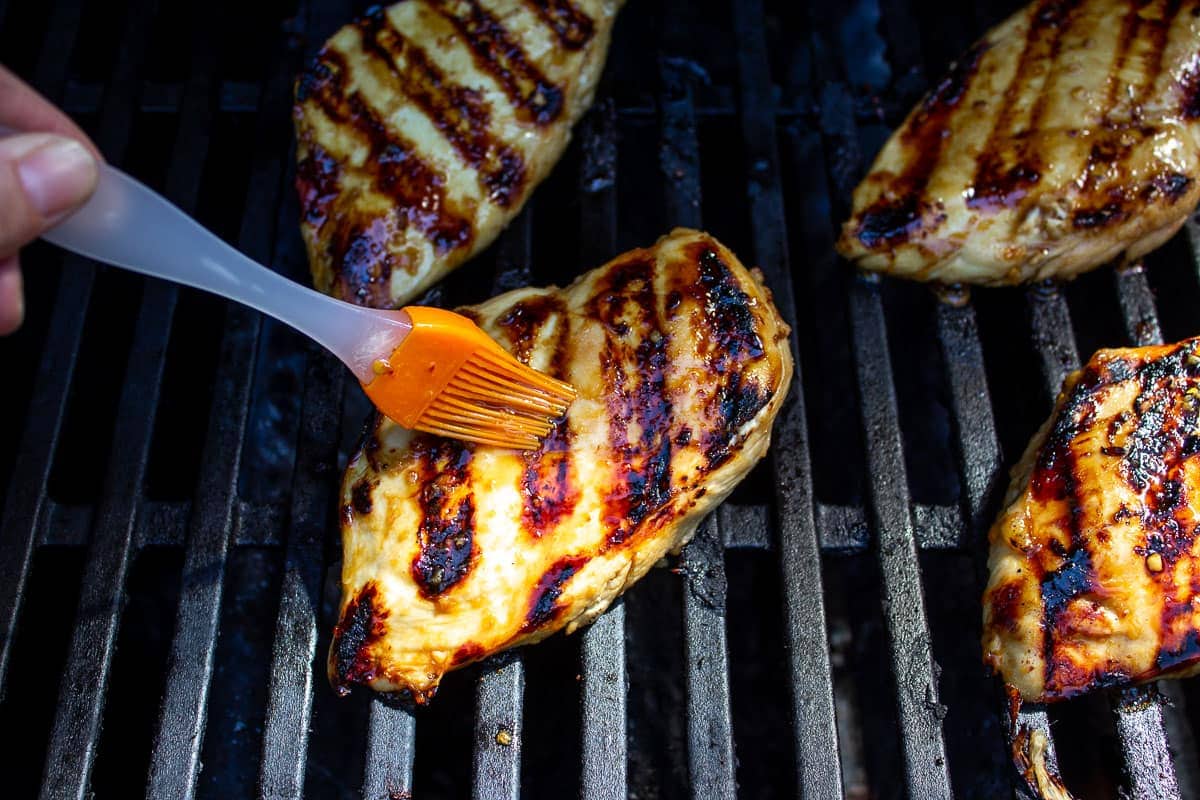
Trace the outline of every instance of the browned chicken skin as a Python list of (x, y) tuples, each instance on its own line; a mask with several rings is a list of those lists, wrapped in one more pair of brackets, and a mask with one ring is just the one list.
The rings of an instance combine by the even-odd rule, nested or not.
[(919, 280), (997, 285), (1052, 278), (1068, 278), (1111, 261), (1133, 261), (1168, 240), (1200, 200), (1200, 12), (1198, 1), (1042, 0), (1029, 5), (986, 34), (954, 66), (912, 112), (887, 143), (854, 195), (852, 216), (844, 225), (838, 250), (862, 268)]
[(1005, 509), (991, 531), (990, 577), (984, 600), (984, 660), (1028, 701), (1055, 701), (1097, 688), (1193, 674), (1200, 668), (1200, 518), (1200, 338), (1173, 345), (1103, 350), (1066, 381), (1053, 415), (1031, 443), (1015, 473)]
[(631, 251), (584, 275), (566, 289), (519, 289), (465, 311), (519, 359), (574, 384), (580, 396), (540, 449), (530, 453), (467, 444), (410, 432), (376, 416), (344, 477), (342, 606), (329, 657), (330, 680), (339, 689), (360, 683), (422, 703), (432, 696), (445, 672), (494, 653), (589, 623), (661, 558), (690, 539), (701, 519), (724, 498), (766, 452), (774, 419), (793, 374), (787, 331), (758, 275), (746, 270), (729, 251), (705, 233), (678, 229), (651, 248)]
[(375, 307), (400, 307), (493, 241), (560, 157), (575, 123), (590, 104), (605, 60), (611, 28), (622, 0), (406, 0), (375, 10), (334, 34), (299, 78), (296, 87), (297, 179), (304, 237), (316, 288), (342, 299)]

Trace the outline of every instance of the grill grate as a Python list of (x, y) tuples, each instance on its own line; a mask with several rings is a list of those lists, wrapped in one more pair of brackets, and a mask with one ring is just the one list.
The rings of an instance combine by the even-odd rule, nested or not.
[[(575, 134), (579, 143), (497, 245), (428, 298), (446, 304), (481, 299), (476, 282), (496, 291), (566, 278), (674, 225), (707, 226), (765, 274), (800, 355), (794, 389), (777, 422), (771, 458), (702, 528), (670, 574), (651, 575), (635, 593), (655, 603), (620, 602), (570, 644), (502, 655), (474, 669), (473, 717), (442, 708), (472, 705), (467, 679), (453, 676), (427, 719), (372, 696), (327, 702), (322, 665), (336, 594), (333, 518), (337, 477), (365, 407), (334, 360), (243, 308), (223, 308), (194, 486), (181, 498), (147, 491), (176, 454), (157, 455), (163, 426), (176, 424), (167, 342), (187, 341), (191, 293), (152, 281), (138, 282), (130, 347), (100, 356), (122, 373), (103, 434), (111, 440), (95, 498), (57, 496), (53, 475), (71, 457), (71, 418), (91, 390), (80, 367), (94, 330), (112, 276), (85, 260), (32, 248), (29, 269), (60, 275), (53, 302), (32, 302), (29, 329), (0, 349), (34, 348), (23, 433), (1, 457), (10, 480), (0, 526), (0, 719), (22, 721), (27, 693), (14, 679), (29, 673), (37, 631), (65, 625), (37, 602), (40, 569), (60, 552), (85, 553), (63, 662), (52, 665), (58, 696), (27, 785), (47, 799), (144, 792), (150, 797), (313, 796), (510, 798), (575, 793), (588, 800), (634, 797), (895, 797), (1023, 797), (1004, 755), (1001, 697), (979, 668), (975, 648), (985, 532), (1006, 481), (1002, 469), (1050, 406), (1063, 378), (1095, 344), (1156, 343), (1195, 307), (1200, 222), (1143, 266), (1085, 277), (1071, 286), (957, 295), (847, 274), (831, 244), (865, 160), (946, 61), (1009, 8), (990, 2), (945, 12), (910, 0), (854, 0), (833, 9), (751, 0), (702, 4), (645, 0), (623, 10), (601, 98)], [(245, 186), (230, 235), (247, 254), (301, 280), (306, 276), (289, 153), (291, 80), (301, 59), (362, 7), (346, 0), (176, 11), (142, 0), (119, 12), (111, 55), (89, 23), (113, 10), (95, 0), (58, 0), (42, 12), (0, 2), (0, 42), (24, 40), (15, 60), (37, 87), (83, 119), (109, 158), (137, 171), (149, 118), (170, 121), (160, 186), (176, 203), (216, 225), (204, 186)], [(1195, 794), (1194, 682), (1130, 690), (1080, 706), (1112, 723), (1080, 743), (1059, 735), (1056, 757), (1087, 797), (1176, 798)], [(165, 673), (139, 676), (151, 722), (142, 774), (100, 778), (108, 740), (126, 735), (114, 659), (135, 560), (162, 547), (182, 554)], [(776, 732), (764, 709), (743, 709), (741, 616), (749, 604), (735, 563), (745, 552), (771, 559), (779, 608), (753, 608), (779, 622), (784, 654), (755, 668), (774, 678), (790, 723)], [(579, 671), (577, 725), (540, 679), (550, 669)], [(1069, 731), (1083, 710), (1025, 709), (1024, 724)], [(964, 568), (962, 611), (945, 610), (937, 569)], [(1156, 262), (1179, 274), (1190, 257), (1193, 269), (1156, 303)], [(1081, 754), (1093, 739), (1113, 754), (1119, 775)], [(1041, 396), (1010, 410), (1021, 378), (1040, 382)], [(223, 161), (233, 135), (245, 153), (245, 176)], [(1088, 304), (1084, 327), (1072, 323), (1071, 302)], [(935, 365), (913, 375), (913, 348)], [(262, 674), (262, 697), (237, 689)], [(249, 120), (236, 135), (218, 132), (231, 119)], [(245, 596), (274, 604), (246, 612)], [(184, 50), (164, 55), (165, 32)], [(645, 631), (679, 627), (650, 643)], [(244, 31), (221, 23), (244, 16)]]

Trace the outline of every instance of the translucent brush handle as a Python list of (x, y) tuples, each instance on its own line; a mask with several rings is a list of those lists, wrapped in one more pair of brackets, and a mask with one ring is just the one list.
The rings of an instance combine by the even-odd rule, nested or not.
[(42, 236), (62, 248), (112, 265), (209, 291), (254, 308), (298, 329), (338, 356), (364, 384), (374, 378), (372, 366), (376, 359), (387, 357), (412, 328), (405, 312), (372, 310), (336, 300), (296, 283), (251, 260), (202, 227), (166, 199), (128, 175), (108, 165), (101, 165), (98, 189), (84, 206)]

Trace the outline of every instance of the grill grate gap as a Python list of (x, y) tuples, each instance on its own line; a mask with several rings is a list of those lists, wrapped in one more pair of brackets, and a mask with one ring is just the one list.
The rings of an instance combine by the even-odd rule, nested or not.
[(6, 790), (16, 797), (33, 797), (37, 795), (42, 775), (47, 743), (54, 717), (58, 696), (58, 678), (69, 648), (71, 628), (62, 621), (71, 619), (77, 604), (84, 563), (84, 552), (81, 548), (59, 547), (41, 547), (35, 554), (25, 596), (27, 611), (17, 632), (14, 653), (8, 672), (9, 686), (20, 688), (6, 691), (0, 705), (0, 723), (4, 730), (21, 731), (21, 735), (12, 737), (5, 747)]
[(896, 380), (898, 412), (906, 470), (913, 503), (955, 505), (961, 493), (957, 465), (952, 453), (950, 414), (935, 311), (937, 301), (927, 286), (910, 282), (888, 281), (882, 287), (888, 338), (892, 344), (892, 369)]
[[(947, 667), (939, 673), (939, 690), (945, 698), (957, 698), (953, 708), (947, 708), (944, 723), (951, 777), (956, 797), (965, 800), (988, 800), (999, 797), (1010, 787), (1012, 778), (1010, 757), (1004, 745), (1004, 732), (995, 697), (990, 693), (977, 691), (981, 668), (956, 669)], [(978, 662), (981, 633), (981, 615), (978, 605), (963, 598), (976, 598), (980, 592), (976, 571), (975, 552), (953, 553), (926, 551), (921, 554), (922, 577), (927, 597), (935, 661), (942, 665), (974, 665)]]
[[(1064, 782), (1076, 796), (1090, 800), (1116, 800), (1120, 795), (1116, 788), (1122, 784), (1119, 767), (1125, 756), (1119, 749), (1105, 694), (1099, 693), (1079, 698), (1069, 703), (1053, 704), (1049, 709), (1049, 717), (1058, 751), (1058, 759)], [(1070, 746), (1075, 742), (1087, 742), (1087, 746)]]
[(854, 385), (849, 325), (844, 300), (844, 265), (835, 256), (829, 220), (833, 218), (828, 191), (821, 181), (804, 180), (802, 176), (821, 175), (826, 171), (820, 134), (790, 127), (786, 131), (784, 154), (786, 202), (792, 213), (790, 250), (799, 255), (795, 272), (798, 339), (802, 366), (803, 392), (808, 411), (814, 493), (823, 502), (838, 505), (861, 505), (866, 466), (859, 429), (860, 413)]
[(126, 606), (123, 612), (106, 699), (109, 709), (118, 710), (119, 725), (113, 717), (101, 732), (91, 787), (98, 797), (137, 797), (144, 791), (154, 727), (165, 675), (176, 606), (181, 586), (182, 549), (174, 547), (143, 548), (131, 566), (126, 586)]
[(474, 685), (480, 675), (478, 667), (449, 673), (443, 679), (435, 702), (417, 713), (415, 750), (420, 756), (414, 763), (411, 795), (415, 798), (431, 797), (440, 800), (465, 800), (471, 796), (469, 759), (474, 747), (473, 723)]
[(783, 626), (784, 597), (775, 554), (743, 550), (729, 552), (725, 558), (729, 589), (727, 601), (731, 696), (737, 757), (737, 783), (741, 796), (766, 800), (794, 797), (792, 787), (796, 769), (791, 740), (791, 722), (786, 704), (780, 701), (781, 689), (790, 683), (784, 641), (777, 635)]
[(684, 695), (684, 679), (682, 627), (674, 621), (683, 619), (681, 580), (666, 570), (653, 568), (638, 584), (638, 591), (625, 595), (627, 669), (629, 674), (628, 714), (629, 758), (629, 794), (633, 796), (678, 800), (688, 796), (688, 777), (686, 739), (686, 699)]
[(826, 592), (831, 664), (834, 682), (843, 783), (847, 800), (888, 800), (904, 796), (903, 766), (900, 749), (894, 745), (902, 731), (895, 712), (895, 683), (890, 671), (884, 637), (884, 623), (880, 610), (880, 585), (878, 565), (869, 553), (851, 556), (824, 557), (822, 573)]
[(203, 765), (198, 782), (198, 797), (212, 800), (250, 796), (254, 793), (266, 705), (271, 645), (280, 587), (280, 567), (277, 549), (240, 546), (231, 552), (225, 581), (226, 591), (220, 619), (220, 635), (216, 651), (207, 726), (201, 760)]

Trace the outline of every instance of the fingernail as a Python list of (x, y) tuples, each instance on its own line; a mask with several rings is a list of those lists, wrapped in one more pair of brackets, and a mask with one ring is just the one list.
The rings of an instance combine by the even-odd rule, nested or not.
[(52, 137), (45, 144), (30, 151), (19, 158), (16, 169), (23, 188), (29, 200), (45, 219), (52, 219), (82, 203), (94, 190), (98, 174), (95, 158), (79, 143), (68, 138)]

